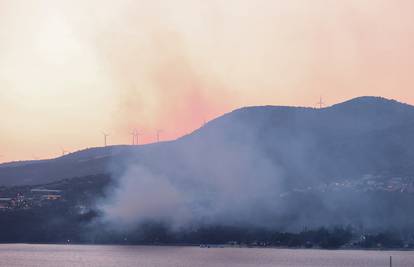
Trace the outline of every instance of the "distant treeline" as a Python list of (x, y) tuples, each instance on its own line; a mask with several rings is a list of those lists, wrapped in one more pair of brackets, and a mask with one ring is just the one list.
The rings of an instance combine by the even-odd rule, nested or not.
[[(335, 249), (343, 247), (362, 248), (394, 248), (413, 247), (406, 235), (394, 232), (387, 232), (371, 234), (365, 234), (350, 227), (335, 227), (312, 229), (305, 229), (299, 232), (285, 232), (264, 228), (241, 226), (209, 225), (188, 227), (181, 229), (172, 229), (166, 224), (154, 222), (142, 223), (133, 229), (124, 230), (107, 227), (100, 220), (101, 214), (93, 208), (94, 200), (105, 195), (106, 189), (112, 182), (107, 175), (99, 175), (66, 180), (46, 186), (50, 188), (64, 190), (64, 200), (53, 202), (43, 206), (26, 209), (5, 210), (0, 212), (0, 224), (2, 228), (0, 232), (0, 243), (77, 243), (100, 244), (133, 244), (198, 245), (202, 244), (209, 245), (224, 244), (238, 246), (257, 246), (318, 248)], [(25, 188), (14, 188), (15, 193)]]
[(63, 202), (44, 207), (27, 210), (8, 211), (0, 213), (0, 224), (3, 229), (0, 233), (0, 243), (75, 243), (102, 244), (173, 244), (177, 245), (224, 244), (247, 246), (297, 247), (310, 248), (315, 247), (329, 249), (335, 249), (343, 247), (364, 248), (395, 248), (412, 247), (413, 245), (405, 243), (399, 235), (389, 232), (377, 234), (365, 235), (355, 234), (351, 227), (320, 228), (313, 230), (304, 230), (298, 233), (281, 232), (273, 230), (248, 227), (220, 226), (205, 226), (196, 228), (177, 230), (172, 230), (166, 225), (159, 223), (144, 223), (132, 230), (126, 231), (115, 230), (96, 223), (99, 214), (93, 210), (85, 213), (80, 213)]
[(345, 246), (355, 248), (399, 248), (408, 247), (398, 235), (390, 232), (370, 235), (356, 235), (351, 227), (320, 228), (313, 230), (304, 230), (298, 233), (281, 232), (267, 229), (227, 226), (205, 226), (196, 228), (179, 230), (172, 230), (166, 225), (159, 223), (144, 223), (132, 230), (126, 231), (116, 231), (95, 223), (99, 214), (93, 211), (81, 214), (69, 208), (64, 204), (60, 203), (52, 206), (28, 210), (10, 211), (0, 213), (0, 224), (3, 229), (0, 233), (0, 243), (75, 243), (102, 244), (119, 244), (198, 245), (202, 244), (209, 245), (227, 244), (239, 246), (291, 247), (337, 249)]

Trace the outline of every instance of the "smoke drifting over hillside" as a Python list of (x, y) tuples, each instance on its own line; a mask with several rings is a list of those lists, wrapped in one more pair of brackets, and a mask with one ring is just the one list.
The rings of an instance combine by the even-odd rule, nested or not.
[(276, 209), (281, 189), (278, 168), (259, 151), (249, 144), (227, 143), (217, 143), (211, 144), (216, 148), (212, 151), (209, 143), (188, 144), (183, 143), (166, 152), (167, 155), (153, 155), (145, 159), (138, 159), (139, 162), (128, 164), (126, 171), (120, 174), (119, 186), (114, 192), (113, 198), (103, 207), (109, 221), (130, 225), (149, 220), (168, 222), (177, 227), (198, 224), (215, 224), (246, 225), (253, 224), (266, 225), (277, 213)]
[(351, 224), (358, 227), (376, 229), (394, 227), (405, 228), (410, 227), (414, 221), (414, 216), (406, 211), (409, 207), (412, 195), (398, 191), (390, 192), (386, 189), (374, 189), (368, 185), (386, 183), (391, 177), (402, 177), (412, 184), (413, 165), (405, 159), (413, 158), (413, 144), (407, 141), (414, 132), (411, 122), (414, 117), (414, 107), (383, 99), (370, 97), (357, 99), (322, 110), (300, 108), (278, 107), (259, 107), (237, 110), (214, 121), (192, 134), (174, 142), (143, 147), (125, 161), (114, 164), (113, 174), (119, 185), (101, 207), (106, 221), (118, 226), (131, 226), (148, 221), (166, 222), (176, 227), (208, 225), (235, 225), (265, 227), (293, 230), (300, 230), (304, 227), (313, 227)]

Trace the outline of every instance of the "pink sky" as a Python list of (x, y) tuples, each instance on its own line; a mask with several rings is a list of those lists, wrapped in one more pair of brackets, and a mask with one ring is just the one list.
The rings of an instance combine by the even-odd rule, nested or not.
[(164, 129), (163, 139), (174, 139), (199, 127), (203, 122), (239, 107), (249, 105), (287, 105), (314, 106), (321, 94), (329, 105), (360, 95), (379, 95), (414, 104), (414, 74), (414, 2), (402, 0), (349, 0), (345, 1), (309, 0), (276, 1), (218, 0), (150, 0), (38, 1), (6, 0), (0, 2), (0, 109), (2, 116), (0, 127), (0, 161), (54, 157), (60, 154), (60, 146), (72, 152), (87, 147), (99, 146), (103, 144), (102, 130), (110, 133), (109, 144), (130, 144), (129, 132), (136, 127), (143, 133), (142, 141), (154, 142), (156, 129)]

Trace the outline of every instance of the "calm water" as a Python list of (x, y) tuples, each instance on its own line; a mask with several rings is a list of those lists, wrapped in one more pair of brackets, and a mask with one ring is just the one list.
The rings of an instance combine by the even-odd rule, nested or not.
[(331, 251), (309, 250), (269, 249), (234, 248), (209, 248), (187, 247), (162, 247), (140, 246), (100, 246), (78, 245), (36, 245), (15, 244), (11, 245), (0, 245), (0, 266), (35, 266), (50, 267), (60, 266), (64, 267), (83, 266), (87, 267), (91, 266), (96, 267), (109, 266), (107, 267), (140, 266), (194, 267), (199, 266), (207, 267), (216, 266), (263, 266), (298, 267), (357, 266), (372, 267), (389, 266), (389, 255), (393, 256), (393, 267), (403, 267), (414, 266), (414, 252), (405, 252), (389, 251), (385, 252), (371, 251)]

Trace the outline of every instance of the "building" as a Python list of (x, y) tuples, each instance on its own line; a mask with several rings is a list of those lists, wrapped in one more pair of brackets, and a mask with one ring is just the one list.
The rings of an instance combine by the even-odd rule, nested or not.
[(46, 195), (42, 195), (42, 199), (45, 200), (60, 200), (62, 196), (60, 195), (53, 194), (50, 194)]
[(0, 210), (9, 209), (11, 204), (11, 200), (13, 199), (10, 198), (0, 198)]
[(46, 189), (36, 188), (38, 189), (31, 189), (31, 192), (34, 202), (46, 200), (50, 201), (61, 200), (62, 197), (61, 192), (62, 194), (62, 190)]

